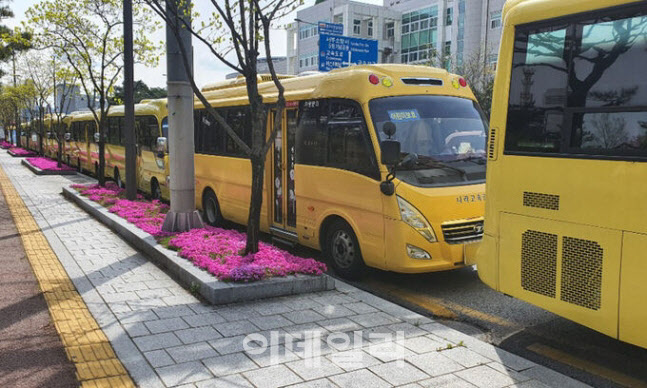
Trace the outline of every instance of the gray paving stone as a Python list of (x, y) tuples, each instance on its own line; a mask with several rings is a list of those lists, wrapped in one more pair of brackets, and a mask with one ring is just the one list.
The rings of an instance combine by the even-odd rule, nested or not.
[(204, 342), (197, 343), (169, 348), (165, 349), (169, 354), (177, 363), (181, 363), (190, 361), (194, 361), (216, 356), (218, 354), (208, 343)]
[[(191, 308), (196, 314), (201, 314), (214, 313), (215, 311), (215, 307), (211, 305), (203, 303), (190, 303), (192, 304), (187, 304), (187, 307)], [(182, 289), (185, 293), (187, 291), (183, 289)]]
[(171, 365), (175, 364), (175, 361), (163, 350), (154, 350), (156, 351), (145, 352), (144, 355), (151, 365), (155, 368)]
[(201, 381), (196, 383), (197, 388), (253, 388), (252, 384), (248, 381), (240, 374), (231, 375), (217, 378)]
[(440, 342), (438, 342), (426, 336), (422, 337), (418, 337), (408, 338), (401, 342), (403, 346), (412, 351), (419, 354), (437, 351), (437, 350), (445, 345)]
[(332, 362), (346, 371), (350, 371), (369, 367), (381, 363), (380, 361), (367, 353), (359, 349), (342, 352), (338, 352), (325, 356)]
[(213, 377), (212, 375), (204, 365), (199, 362), (187, 362), (189, 363), (178, 364), (159, 368), (156, 370), (162, 380), (166, 386), (173, 386), (205, 380)]
[(242, 352), (219, 356), (214, 357), (203, 360), (203, 362), (212, 373), (217, 377), (229, 375), (251, 370), (258, 369), (258, 366)]
[(246, 352), (248, 357), (261, 367), (266, 367), (274, 365), (283, 364), (290, 361), (298, 360), (299, 358), (296, 354), (289, 350), (284, 345), (275, 345), (260, 349), (254, 352)]
[(350, 331), (359, 330), (363, 327), (356, 322), (354, 322), (347, 318), (334, 318), (336, 319), (331, 319), (323, 321), (318, 322), (318, 324), (330, 332), (346, 332)]
[(281, 329), (288, 334), (296, 336), (299, 335), (302, 339), (305, 332), (319, 333), (320, 336), (324, 336), (328, 331), (316, 323), (308, 323), (290, 326), (284, 327)]
[(531, 381), (527, 381), (520, 383), (514, 384), (509, 386), (509, 388), (549, 388), (549, 386), (542, 383), (536, 380), (529, 380)]
[(388, 382), (393, 385), (399, 385), (408, 384), (428, 378), (429, 376), (410, 364), (402, 360), (382, 364), (370, 367), (369, 370)]
[(133, 282), (131, 283), (127, 283), (114, 285), (112, 286), (116, 292), (137, 291), (143, 290), (147, 290), (149, 289), (147, 285), (143, 282)]
[(333, 383), (329, 380), (324, 378), (325, 379), (320, 379), (297, 384), (293, 385), (291, 385), (287, 388), (338, 388), (338, 386)]
[(487, 388), (498, 388), (508, 386), (517, 382), (514, 379), (507, 375), (493, 369), (485, 365), (483, 365), (461, 371), (455, 373), (456, 375), (478, 387)]
[(411, 356), (407, 357), (406, 360), (424, 372), (433, 377), (462, 370), (464, 369), (461, 365), (437, 352), (426, 353), (426, 354)]
[(133, 340), (137, 346), (141, 351), (148, 351), (160, 349), (168, 348), (176, 346), (181, 345), (180, 340), (172, 333), (164, 333), (162, 334), (158, 334), (134, 338)]
[(281, 315), (270, 315), (272, 316), (267, 316), (251, 318), (250, 321), (259, 328), (263, 330), (268, 330), (280, 328), (290, 326), (295, 324)]
[(492, 368), (511, 377), (517, 381), (522, 382), (532, 379), (530, 377), (522, 374), (522, 373), (514, 371), (513, 369), (507, 367), (502, 364), (495, 362), (491, 362), (487, 364), (487, 365)]
[(244, 372), (243, 375), (253, 384), (258, 387), (269, 388), (275, 388), (291, 384), (294, 384), (302, 381), (296, 374), (283, 365), (278, 365), (265, 368), (257, 369), (252, 371)]
[(193, 328), (175, 331), (175, 333), (180, 339), (183, 343), (188, 344), (192, 343), (212, 340), (217, 339), (223, 337), (213, 328), (209, 326), (205, 327)]
[(108, 306), (113, 313), (126, 313), (131, 312), (134, 310), (125, 302), (117, 302), (113, 303), (107, 303)]
[(396, 360), (401, 360), (407, 357), (416, 354), (403, 346), (395, 342), (386, 341), (384, 342), (370, 345), (363, 350), (365, 351), (373, 356), (382, 362), (388, 362)]
[(152, 299), (139, 299), (141, 300), (130, 301), (126, 302), (131, 309), (135, 311), (143, 311), (166, 306), (166, 305), (162, 300)]
[(207, 342), (222, 355), (244, 351), (244, 345), (245, 335), (241, 335), (239, 336), (231, 337), (214, 340)]
[(316, 357), (303, 360), (288, 362), (286, 365), (303, 379), (306, 380), (313, 380), (337, 374), (344, 373), (344, 370), (339, 367), (324, 357)]
[(253, 308), (242, 305), (236, 304), (238, 305), (231, 305), (224, 307), (218, 308), (216, 312), (223, 317), (226, 321), (237, 321), (244, 320), (261, 315), (255, 310)]
[(218, 324), (226, 321), (225, 319), (215, 312), (210, 312), (208, 313), (199, 313), (195, 315), (192, 315), (184, 317), (183, 318), (190, 326), (195, 327), (205, 326)]
[(139, 310), (141, 311), (136, 311), (120, 313), (114, 313), (119, 320), (122, 324), (157, 320), (158, 316), (154, 314), (151, 310)]
[(361, 370), (350, 372), (343, 374), (329, 377), (331, 380), (341, 388), (364, 388), (368, 387), (375, 388), (386, 388), (391, 386), (391, 385), (366, 369), (361, 369)]
[(327, 304), (329, 305), (324, 305), (315, 310), (328, 319), (330, 319), (350, 316), (356, 314), (354, 311), (347, 308), (342, 305), (338, 304)]
[(121, 325), (126, 331), (130, 337), (135, 337), (152, 334), (150, 332), (143, 323), (139, 322), (135, 323), (131, 323)]
[(154, 334), (173, 331), (189, 328), (188, 324), (180, 318), (171, 318), (167, 319), (164, 319), (153, 321), (144, 322), (144, 325)]
[(283, 314), (283, 316), (295, 324), (300, 324), (313, 322), (320, 321), (325, 319), (323, 316), (312, 310), (303, 310), (299, 311), (294, 311), (287, 313)]
[(441, 376), (440, 376), (418, 382), (422, 387), (429, 388), (475, 388), (474, 385), (462, 379), (454, 374), (446, 374)]
[[(181, 307), (184, 309), (188, 309), (193, 313), (193, 310), (189, 309), (187, 305), (197, 303), (198, 301), (196, 298), (189, 294), (185, 291), (182, 291), (183, 295), (177, 295), (165, 296), (161, 299), (169, 306), (176, 306)], [(185, 313), (180, 314), (185, 316)]]
[(358, 301), (353, 298), (335, 291), (328, 291), (326, 292), (319, 293), (319, 296), (310, 298), (314, 301), (323, 305), (338, 304), (353, 303)]
[(377, 312), (378, 310), (372, 306), (362, 302), (355, 302), (353, 303), (348, 303), (343, 305), (343, 308), (344, 307), (351, 310), (357, 314), (364, 314), (368, 313)]
[(140, 299), (138, 295), (134, 292), (121, 292), (119, 293), (103, 294), (102, 296), (104, 300), (108, 303), (123, 302), (132, 300), (136, 300)]
[(294, 296), (280, 298), (282, 303), (287, 306), (291, 309), (296, 311), (305, 310), (309, 309), (316, 310), (322, 307), (321, 303), (316, 302), (309, 297), (311, 296), (307, 295), (301, 296), (296, 295)]
[(217, 324), (213, 326), (217, 331), (225, 337), (230, 337), (239, 335), (243, 334), (247, 334), (259, 331), (259, 328), (250, 322), (248, 321), (237, 321), (233, 322), (225, 322)]
[(428, 334), (425, 330), (421, 329), (419, 326), (406, 322), (397, 323), (392, 325), (386, 326), (393, 331), (397, 333), (402, 333), (405, 338), (408, 338), (422, 336)]
[(587, 387), (587, 385), (554, 371), (542, 366), (535, 366), (521, 372), (521, 374), (532, 378), (547, 385), (554, 387), (567, 388), (582, 388)]
[(399, 322), (399, 320), (383, 312), (373, 312), (375, 313), (370, 313), (358, 315), (350, 317), (350, 319), (364, 327), (372, 327), (384, 325), (391, 324)]
[(463, 346), (459, 346), (452, 349), (442, 351), (441, 354), (457, 362), (467, 368), (469, 368), (483, 364), (486, 364), (490, 362), (490, 360), (474, 352)]
[(135, 292), (139, 298), (144, 299), (157, 298), (167, 296), (172, 296), (172, 293), (166, 289), (157, 289), (153, 290), (149, 289), (144, 289), (146, 290), (141, 290), (135, 291)]
[(287, 313), (293, 310), (285, 304), (278, 301), (271, 300), (269, 301), (263, 301), (254, 303), (250, 306), (261, 315), (265, 316), (268, 315), (273, 315)]
[(153, 312), (163, 319), (170, 318), (186, 316), (196, 314), (188, 307), (179, 305), (177, 306), (160, 307), (153, 309)]

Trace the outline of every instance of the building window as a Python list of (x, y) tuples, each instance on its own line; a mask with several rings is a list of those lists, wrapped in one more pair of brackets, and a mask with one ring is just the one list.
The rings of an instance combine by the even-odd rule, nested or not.
[(333, 16), (333, 22), (339, 24), (343, 24), (343, 14), (338, 14)]
[(446, 13), (446, 26), (448, 26), (452, 25), (453, 19), (453, 9), (451, 8), (447, 8)]
[(305, 60), (301, 59), (299, 61), (299, 67), (302, 68), (304, 67), (304, 61)]
[(354, 19), (353, 22), (353, 33), (356, 35), (361, 35), (361, 20), (357, 19)]
[(374, 36), (373, 35), (373, 20), (369, 20), (367, 23), (367, 35), (370, 37)]
[(394, 28), (395, 26), (393, 22), (389, 22), (391, 23), (386, 23), (385, 28), (385, 38), (388, 39), (393, 38), (394, 36)]
[(501, 11), (497, 11), (499, 12), (492, 12), (490, 15), (490, 28), (493, 29), (500, 28), (501, 26)]
[(444, 49), (443, 53), (446, 57), (451, 55), (451, 41), (446, 41), (444, 45)]

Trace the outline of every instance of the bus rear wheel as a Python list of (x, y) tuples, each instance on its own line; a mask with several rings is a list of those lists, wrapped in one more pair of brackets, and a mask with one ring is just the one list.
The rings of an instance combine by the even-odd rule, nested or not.
[(202, 206), (205, 219), (208, 224), (212, 226), (218, 226), (222, 224), (222, 216), (220, 210), (218, 201), (216, 196), (214, 192), (208, 189), (203, 196)]
[(324, 248), (324, 254), (330, 261), (336, 273), (342, 277), (348, 279), (357, 279), (362, 275), (365, 265), (361, 253), (359, 244), (355, 234), (350, 226), (345, 222), (341, 220), (336, 220), (326, 229), (326, 236)]
[(123, 185), (123, 183), (120, 176), (119, 170), (116, 168), (115, 167), (114, 174), (114, 180), (117, 185), (119, 188), (123, 188), (122, 183)]

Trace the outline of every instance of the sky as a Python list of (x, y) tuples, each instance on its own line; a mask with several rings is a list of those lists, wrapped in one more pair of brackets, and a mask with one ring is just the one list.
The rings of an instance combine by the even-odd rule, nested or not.
[[(194, 38), (194, 66), (196, 82), (199, 86), (225, 79), (226, 74), (233, 72), (230, 68), (219, 61), (203, 46), (196, 44)], [(157, 68), (147, 68), (140, 64), (135, 64), (135, 80), (142, 80), (149, 86), (166, 87), (166, 63), (164, 54), (162, 53)], [(30, 7), (37, 4), (40, 0), (9, 0), (8, 4), (16, 16), (12, 19), (7, 19), (3, 21), (5, 25), (11, 27), (20, 25), (25, 19), (25, 11)], [(284, 56), (286, 52), (286, 31), (282, 29), (271, 30), (271, 50), (273, 56)], [(201, 15), (209, 14), (215, 10), (208, 0), (192, 0)], [(148, 38), (156, 42), (165, 40), (165, 33), (163, 27)], [(283, 19), (280, 24), (284, 25), (291, 22), (296, 16), (296, 10)], [(314, 4), (315, 0), (305, 0), (302, 8), (308, 7)], [(356, 0), (375, 4), (382, 4), (382, 0)]]

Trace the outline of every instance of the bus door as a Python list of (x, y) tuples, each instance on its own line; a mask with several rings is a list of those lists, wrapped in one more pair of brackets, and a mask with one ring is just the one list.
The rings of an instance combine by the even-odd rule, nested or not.
[[(296, 206), (295, 183), (295, 143), (297, 123), (297, 112), (296, 105), (288, 106), (283, 114), (282, 127), (276, 136), (273, 147), (271, 168), (272, 174), (271, 206), (272, 210), (272, 233), (282, 238), (296, 241), (297, 237), (296, 230)], [(270, 116), (273, 121), (275, 116), (274, 111)], [(272, 120), (270, 127), (274, 124)]]

